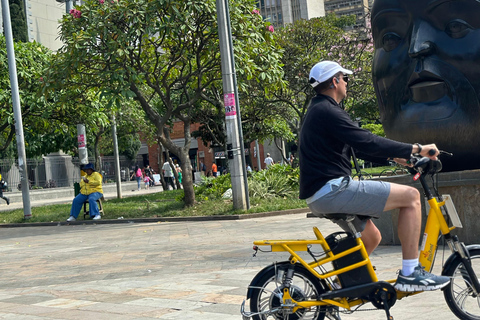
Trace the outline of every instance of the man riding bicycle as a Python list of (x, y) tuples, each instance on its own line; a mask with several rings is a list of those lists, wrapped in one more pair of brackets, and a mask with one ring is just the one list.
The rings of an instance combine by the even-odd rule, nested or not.
[[(356, 181), (351, 179), (351, 158), (353, 150), (363, 159), (380, 162), (390, 158), (401, 164), (406, 164), (412, 153), (436, 159), (439, 152), (435, 144), (424, 145), (403, 143), (377, 136), (357, 126), (339, 104), (347, 95), (348, 76), (352, 71), (342, 68), (338, 63), (330, 61), (321, 61), (311, 69), (309, 81), (317, 94), (312, 100), (307, 112), (300, 135), (300, 198), (305, 199), (312, 212), (318, 216), (336, 213), (356, 214), (354, 225), (361, 234), (368, 254), (372, 253), (381, 241), (381, 234), (370, 218), (379, 218), (382, 212), (399, 208), (398, 233), (402, 246), (402, 268), (395, 284), (396, 289), (402, 291), (424, 291), (440, 289), (449, 283), (449, 278), (428, 273), (418, 264), (418, 247), (421, 225), (421, 210), (420, 193), (413, 187), (380, 181)], [(345, 231), (349, 230), (344, 222), (336, 221)], [(429, 156), (429, 150), (435, 150), (435, 155)]]

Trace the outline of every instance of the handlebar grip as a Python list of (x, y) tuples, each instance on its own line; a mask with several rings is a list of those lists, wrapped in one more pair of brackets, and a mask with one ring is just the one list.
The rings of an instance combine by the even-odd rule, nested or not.
[(430, 156), (434, 156), (436, 152), (434, 149), (430, 149), (428, 152), (428, 153)]

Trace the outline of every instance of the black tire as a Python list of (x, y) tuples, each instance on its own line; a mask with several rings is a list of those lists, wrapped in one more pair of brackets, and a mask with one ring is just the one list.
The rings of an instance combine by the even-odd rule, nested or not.
[[(451, 277), (451, 281), (449, 285), (444, 288), (444, 296), (448, 306), (451, 310), (459, 319), (466, 320), (480, 320), (480, 296), (474, 296), (469, 276), (460, 259), (455, 259), (446, 269), (443, 275)], [(478, 278), (480, 274), (480, 249), (470, 249), (469, 252), (470, 252), (472, 267)]]
[[(277, 264), (268, 270), (264, 274), (258, 281), (253, 289), (250, 301), (250, 312), (260, 312), (273, 309), (279, 306), (281, 299), (275, 294), (282, 292), (283, 278), (290, 264), (289, 262)], [(314, 299), (325, 291), (319, 280), (309, 272), (301, 264), (296, 264), (293, 278), (290, 289), (290, 294), (294, 300), (301, 301)], [(257, 320), (265, 320), (269, 319), (280, 320), (323, 320), (325, 317), (326, 306), (321, 307), (316, 307), (309, 309), (299, 309), (296, 313), (287, 315), (281, 313), (256, 315), (251, 318)]]

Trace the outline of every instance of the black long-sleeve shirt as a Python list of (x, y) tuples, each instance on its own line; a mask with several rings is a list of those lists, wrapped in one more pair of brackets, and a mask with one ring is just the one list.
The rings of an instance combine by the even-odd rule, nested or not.
[(377, 136), (368, 131), (357, 126), (348, 115), (333, 98), (323, 95), (317, 95), (312, 100), (306, 115), (300, 135), (300, 198), (305, 199), (310, 197), (331, 179), (351, 175), (351, 147), (360, 154), (382, 159), (393, 158), (402, 158), (409, 159), (412, 151), (412, 145)]

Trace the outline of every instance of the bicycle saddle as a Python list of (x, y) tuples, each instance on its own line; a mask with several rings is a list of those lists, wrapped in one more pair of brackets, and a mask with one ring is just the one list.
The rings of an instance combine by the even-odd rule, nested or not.
[(356, 216), (351, 214), (341, 213), (332, 213), (330, 214), (323, 214), (322, 217), (325, 218), (332, 220), (337, 220), (352, 221), (354, 220)]

